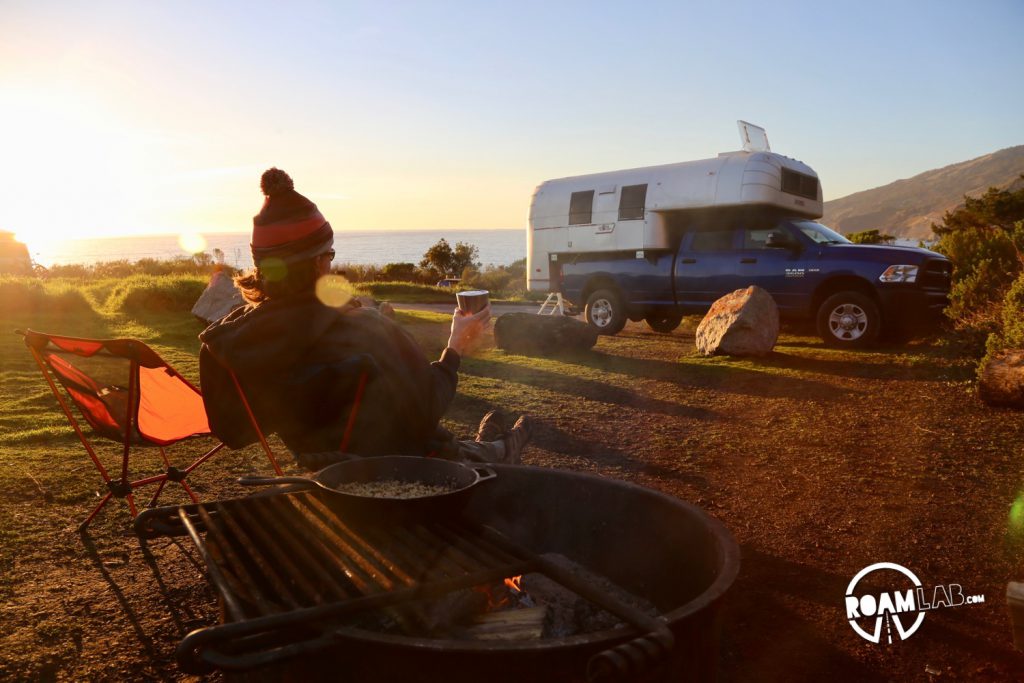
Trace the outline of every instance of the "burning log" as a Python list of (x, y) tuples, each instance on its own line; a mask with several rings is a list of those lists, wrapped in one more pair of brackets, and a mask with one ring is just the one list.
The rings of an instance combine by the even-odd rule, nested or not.
[(514, 608), (485, 613), (477, 616), (470, 627), (463, 629), (460, 635), (467, 638), (478, 640), (500, 640), (515, 641), (540, 639), (544, 632), (544, 626), (548, 609), (544, 606)]

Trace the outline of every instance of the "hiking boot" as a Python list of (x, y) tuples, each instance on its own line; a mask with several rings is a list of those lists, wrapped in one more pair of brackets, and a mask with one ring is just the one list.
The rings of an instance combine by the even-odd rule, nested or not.
[(522, 464), (521, 455), (522, 451), (531, 438), (533, 429), (533, 421), (525, 415), (519, 417), (513, 427), (506, 435), (504, 439), (505, 447), (505, 455), (502, 461), (507, 464)]
[(507, 429), (507, 421), (503, 412), (499, 409), (495, 409), (486, 413), (479, 424), (478, 430), (475, 441), (480, 442), (488, 442), (497, 441), (503, 438)]

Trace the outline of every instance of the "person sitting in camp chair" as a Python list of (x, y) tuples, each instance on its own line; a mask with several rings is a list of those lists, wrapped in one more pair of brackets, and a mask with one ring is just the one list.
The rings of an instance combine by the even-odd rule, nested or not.
[(338, 308), (324, 304), (317, 295), (317, 280), (328, 273), (334, 256), (332, 228), (314, 204), (295, 190), (291, 177), (274, 167), (260, 178), (265, 201), (254, 221), (251, 246), (255, 270), (236, 280), (248, 304), (209, 326), (201, 333), (200, 374), (202, 393), (212, 431), (233, 449), (257, 442), (260, 436), (253, 422), (264, 432), (276, 432), (304, 468), (319, 469), (340, 458), (339, 451), (366, 456), (392, 454), (421, 455), (482, 462), (518, 463), (531, 432), (531, 422), (523, 416), (508, 430), (503, 413), (493, 410), (483, 418), (475, 441), (457, 441), (438, 424), (455, 395), (460, 359), (481, 334), (490, 317), (490, 306), (475, 314), (453, 313), (449, 342), (437, 362), (430, 362), (412, 337), (396, 323), (354, 301)]

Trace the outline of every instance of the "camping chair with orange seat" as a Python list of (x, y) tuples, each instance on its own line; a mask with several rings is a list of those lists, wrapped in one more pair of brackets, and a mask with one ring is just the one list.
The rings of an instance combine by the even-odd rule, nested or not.
[[(149, 506), (154, 505), (168, 482), (179, 483), (194, 503), (199, 501), (185, 479), (197, 468), (225, 446), (220, 441), (182, 470), (171, 465), (164, 448), (195, 437), (211, 436), (201, 392), (141, 341), (129, 339), (88, 339), (18, 330), (71, 425), (103, 479), (108, 491), (78, 530), (82, 532), (111, 498), (125, 498), (133, 518), (137, 513), (133, 491), (151, 484), (158, 484)], [(71, 410), (68, 398), (74, 403), (82, 417), (97, 435), (123, 444), (119, 478), (111, 477)], [(129, 458), (132, 447), (157, 447), (166, 469), (162, 473), (136, 480), (129, 478)], [(265, 440), (260, 439), (277, 475), (283, 472)], [(65, 389), (63, 394), (57, 387), (58, 382)]]

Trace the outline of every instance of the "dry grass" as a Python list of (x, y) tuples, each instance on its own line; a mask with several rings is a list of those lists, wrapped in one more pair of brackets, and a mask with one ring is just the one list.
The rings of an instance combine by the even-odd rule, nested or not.
[[(445, 423), (458, 434), (472, 434), (481, 415), (494, 405), (535, 416), (539, 425), (524, 458), (528, 464), (584, 470), (637, 482), (695, 502), (724, 522), (742, 546), (744, 562), (726, 617), (721, 666), (728, 680), (931, 680), (926, 665), (948, 680), (1007, 680), (1024, 678), (1024, 658), (1012, 649), (1002, 595), (1007, 580), (1020, 579), (1024, 520), (1009, 514), (1024, 485), (1024, 421), (1019, 413), (984, 408), (973, 395), (972, 364), (942, 340), (861, 353), (831, 351), (809, 336), (786, 334), (774, 354), (760, 361), (697, 357), (694, 352), (691, 325), (666, 337), (632, 324), (616, 338), (602, 338), (593, 352), (540, 360), (485, 349), (463, 363), (460, 391)], [(5, 628), (0, 640), (0, 678), (14, 680), (97, 679), (178, 679), (172, 650), (186, 631), (216, 620), (216, 605), (194, 553), (185, 545), (163, 539), (143, 546), (130, 534), (126, 512), (114, 505), (103, 512), (84, 540), (73, 529), (92, 506), (99, 478), (71, 433), (16, 335), (0, 334), (0, 602)], [(872, 646), (858, 638), (845, 622), (842, 597), (851, 577), (867, 564), (892, 561), (914, 569), (926, 584), (961, 583), (965, 592), (986, 594), (986, 605), (931, 613), (918, 633), (897, 647)], [(198, 325), (185, 313), (135, 315), (104, 306), (112, 291), (94, 293), (99, 310), (51, 313), (37, 307), (0, 315), (3, 328), (27, 327), (90, 336), (135, 336), (151, 344), (187, 376), (195, 380)], [(196, 490), (206, 498), (238, 494), (235, 476), (270, 469), (256, 449), (222, 454), (196, 473)], [(402, 313), (399, 319), (434, 357), (445, 339), (445, 315)]]

